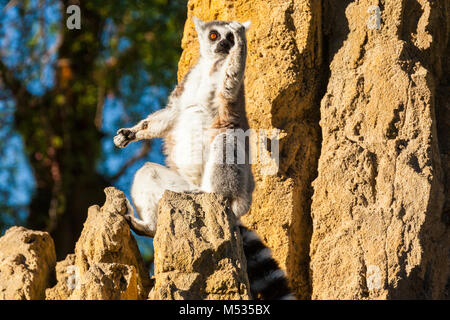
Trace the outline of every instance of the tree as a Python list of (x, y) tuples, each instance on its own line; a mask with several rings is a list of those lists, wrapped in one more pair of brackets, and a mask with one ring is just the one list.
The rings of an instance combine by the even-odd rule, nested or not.
[[(0, 69), (0, 89), (4, 89), (2, 100), (12, 99), (15, 105), (14, 126), (23, 139), (27, 156), (36, 180), (36, 189), (29, 207), (27, 224), (30, 228), (50, 231), (55, 241), (58, 256), (62, 257), (73, 249), (74, 242), (78, 239), (89, 205), (101, 203), (104, 199), (103, 188), (109, 185), (125, 171), (129, 163), (115, 174), (102, 174), (97, 171), (97, 164), (102, 155), (101, 140), (105, 133), (102, 129), (105, 101), (109, 97), (119, 100), (126, 106), (137, 105), (145, 87), (169, 88), (174, 84), (176, 65), (181, 51), (180, 46), (181, 32), (185, 18), (186, 3), (179, 1), (160, 0), (150, 1), (101, 1), (95, 0), (87, 2), (69, 1), (31, 1), (1, 1), (3, 12), (0, 18), (13, 24), (3, 29), (0, 39), (7, 37), (7, 32), (17, 32), (20, 36), (5, 49), (1, 50)], [(66, 26), (66, 8), (72, 4), (79, 5), (81, 12), (81, 29), (69, 30)], [(134, 161), (148, 152), (149, 145), (143, 144), (142, 149), (129, 160)], [(46, 85), (42, 80), (50, 71), (53, 75)], [(128, 111), (128, 120), (137, 115)], [(14, 13), (12, 18), (6, 16), (8, 11)], [(19, 53), (14, 59), (10, 53)], [(17, 49), (11, 50), (13, 43)]]

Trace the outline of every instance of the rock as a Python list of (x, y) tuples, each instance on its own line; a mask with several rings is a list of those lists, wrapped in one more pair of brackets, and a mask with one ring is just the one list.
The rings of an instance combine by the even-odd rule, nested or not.
[(51, 276), (54, 271), (56, 260), (56, 256), (54, 242), (47, 232), (32, 231), (22, 227), (15, 226), (7, 230), (3, 237), (0, 238), (0, 300), (27, 300), (44, 299), (45, 295), (45, 290), (50, 284)]
[(311, 183), (316, 176), (316, 171), (320, 150), (319, 106), (320, 102), (319, 91), (326, 73), (322, 72), (321, 1), (307, 0), (274, 1), (260, 0), (213, 1), (190, 0), (188, 4), (188, 18), (186, 22), (182, 43), (183, 53), (180, 61), (178, 78), (181, 79), (196, 61), (198, 54), (198, 46), (192, 17), (196, 16), (206, 21), (215, 19), (244, 21), (251, 20), (252, 24), (247, 36), (248, 40), (248, 53), (245, 86), (246, 90), (247, 112), (251, 128), (258, 130), (280, 129), (279, 150), (279, 170), (273, 174), (265, 171), (271, 167), (259, 160), (253, 167), (256, 184), (251, 211), (242, 220), (260, 235), (263, 240), (273, 251), (274, 256), (289, 277), (290, 283), (300, 299), (310, 297), (309, 274), (309, 246), (312, 229), (310, 214), (310, 204), (312, 192)]
[(243, 253), (242, 242), (235, 218), (229, 207), (229, 202), (220, 197), (213, 194), (182, 194), (166, 191), (160, 202), (157, 225), (157, 231), (154, 239), (155, 257), (155, 285), (150, 294), (150, 299), (249, 299), (249, 286), (246, 271), (246, 261)]
[[(259, 234), (286, 273), (299, 299), (345, 299), (450, 298), (450, 191), (450, 82), (449, 38), (450, 6), (448, 1), (415, 0), (411, 1), (256, 0), (212, 1), (190, 0), (182, 44), (183, 52), (179, 65), (179, 81), (196, 61), (198, 49), (192, 18), (251, 21), (246, 77), (247, 112), (251, 128), (255, 130), (280, 129), (280, 135), (271, 137), (271, 146), (279, 145), (279, 168), (273, 173), (260, 156), (253, 167), (256, 183), (251, 211), (243, 218), (244, 223)], [(240, 237), (226, 208), (227, 202), (212, 195), (192, 195), (167, 193), (161, 203), (158, 232), (155, 239), (156, 286), (149, 296), (153, 299), (245, 299), (249, 297)], [(125, 209), (123, 194), (114, 189), (107, 189), (108, 198), (103, 208), (91, 207), (88, 220), (74, 253), (56, 265), (57, 286), (46, 291), (47, 299), (107, 299), (146, 298), (149, 280), (133, 238), (122, 215)], [(30, 298), (47, 285), (38, 284), (39, 290), (27, 289), (38, 277), (21, 263), (31, 251), (18, 245), (7, 245), (12, 254), (0, 261), (1, 294), (20, 292), (19, 297)], [(19, 267), (18, 282), (2, 275)], [(376, 13), (380, 12), (380, 26), (376, 24)], [(32, 259), (40, 260), (42, 253), (36, 253)], [(17, 285), (23, 277), (23, 288)]]
[(56, 269), (57, 285), (46, 292), (46, 298), (50, 300), (69, 299), (100, 299), (104, 300), (119, 299), (146, 299), (150, 288), (150, 281), (148, 272), (145, 267), (135, 240), (126, 221), (122, 215), (126, 210), (125, 194), (113, 187), (105, 188), (106, 200), (101, 210), (98, 206), (91, 206), (81, 235), (76, 245), (74, 254), (68, 255), (64, 261), (58, 262)]
[[(306, 0), (272, 1), (259, 0), (211, 1), (190, 0), (182, 44), (183, 53), (180, 61), (178, 79), (182, 78), (198, 57), (198, 45), (192, 20), (194, 15), (206, 21), (214, 19), (253, 21), (248, 36), (249, 47), (245, 82), (248, 118), (252, 129), (281, 129), (279, 171), (274, 175), (263, 174), (264, 165), (259, 161), (253, 167), (257, 186), (251, 211), (242, 221), (260, 234), (286, 272), (299, 298), (332, 299), (436, 298), (445, 297), (445, 284), (449, 282), (449, 256), (450, 186), (449, 91), (448, 27), (450, 23), (450, 7), (447, 1), (422, 0), (384, 3), (375, 8), (373, 1), (310, 1)], [(380, 11), (380, 29), (374, 24), (376, 11)]]
[(369, 0), (338, 2), (330, 0), (324, 2), (326, 11), (324, 18), (330, 58), (330, 79), (321, 106), (322, 147), (312, 205), (313, 231), (311, 245), (312, 299), (435, 299), (444, 298), (450, 271), (449, 265), (450, 239), (448, 224), (442, 219), (445, 196), (449, 199), (449, 193), (444, 188), (444, 178), (441, 161), (449, 161), (439, 155), (438, 139), (448, 139), (448, 126), (438, 134), (436, 112), (443, 114), (449, 103), (439, 96), (443, 87), (449, 88), (448, 77), (449, 72), (448, 53), (450, 7), (448, 1), (398, 1), (384, 2), (381, 12), (382, 19), (380, 28), (368, 28), (368, 19), (377, 12), (369, 7), (375, 3)]
[(70, 254), (65, 258), (67, 259), (57, 262), (56, 267), (56, 277), (57, 283), (54, 287), (50, 288), (45, 291), (45, 300), (68, 300), (78, 280), (79, 273), (76, 273), (75, 260), (75, 254)]

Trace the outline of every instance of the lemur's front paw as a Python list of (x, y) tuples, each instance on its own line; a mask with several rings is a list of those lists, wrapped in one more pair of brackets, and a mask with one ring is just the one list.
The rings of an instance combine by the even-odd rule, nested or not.
[(113, 140), (115, 145), (120, 148), (124, 148), (125, 147), (131, 142), (135, 139), (135, 132), (129, 129), (122, 128), (117, 131), (117, 135), (115, 136)]
[(236, 21), (232, 21), (229, 25), (229, 26), (233, 32), (235, 37), (237, 40), (246, 38), (245, 37), (245, 26), (241, 23)]

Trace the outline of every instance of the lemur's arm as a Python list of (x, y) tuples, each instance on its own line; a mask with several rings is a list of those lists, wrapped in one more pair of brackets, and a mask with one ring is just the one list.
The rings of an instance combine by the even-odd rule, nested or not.
[(123, 128), (118, 130), (117, 134), (114, 138), (114, 143), (117, 147), (122, 148), (126, 147), (131, 142), (138, 141), (144, 139), (151, 139), (165, 136), (175, 120), (176, 120), (178, 113), (178, 109), (176, 104), (176, 100), (172, 95), (169, 99), (169, 103), (167, 107), (151, 114), (147, 117), (131, 128)]
[(231, 49), (229, 56), (227, 57), (224, 81), (221, 93), (224, 98), (233, 103), (238, 94), (242, 84), (244, 72), (245, 72), (247, 50), (245, 28), (242, 24), (236, 22), (230, 24), (231, 29), (232, 27), (235, 43), (235, 44)]

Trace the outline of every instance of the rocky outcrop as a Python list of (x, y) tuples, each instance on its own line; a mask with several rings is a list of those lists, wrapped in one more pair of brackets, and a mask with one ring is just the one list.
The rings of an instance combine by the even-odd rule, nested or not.
[(76, 245), (74, 254), (68, 255), (64, 261), (58, 262), (56, 269), (57, 284), (53, 288), (46, 290), (46, 299), (53, 300), (79, 299), (83, 300), (100, 299), (104, 300), (119, 299), (123, 300), (134, 299), (146, 299), (150, 288), (150, 281), (148, 272), (145, 268), (135, 240), (126, 221), (122, 216), (126, 211), (125, 195), (117, 189), (111, 187), (105, 189), (106, 201), (103, 207), (93, 206), (89, 208), (88, 215), (81, 235)]
[[(90, 207), (84, 227), (73, 254), (69, 254), (63, 261), (56, 262), (55, 250), (53, 241), (47, 233), (28, 230), (22, 227), (12, 227), (0, 240), (0, 299), (92, 300), (179, 299), (249, 299), (249, 286), (246, 270), (246, 264), (240, 233), (228, 201), (221, 197), (213, 194), (181, 194), (166, 192), (160, 204), (158, 219), (158, 230), (154, 239), (155, 251), (155, 285), (150, 295), (151, 280), (142, 260), (135, 240), (126, 221), (123, 216), (126, 212), (126, 198), (122, 192), (114, 188), (105, 188), (106, 200), (103, 207), (95, 206)], [(50, 288), (51, 282), (56, 276), (56, 284)]]
[[(380, 7), (369, 8), (378, 2), (367, 0), (341, 3), (325, 0), (325, 20), (330, 62), (330, 76), (326, 93), (321, 104), (322, 147), (312, 205), (313, 231), (311, 246), (312, 299), (354, 299), (443, 298), (450, 271), (450, 243), (449, 224), (442, 219), (445, 196), (443, 168), (439, 151), (436, 111), (448, 107), (448, 102), (439, 97), (439, 86), (446, 86), (448, 94), (448, 49), (450, 18), (448, 1), (429, 1), (425, 0), (384, 2)], [(381, 21), (378, 27), (375, 20), (379, 9)]]
[[(256, 184), (251, 211), (243, 218), (244, 223), (259, 234), (288, 276), (298, 298), (331, 299), (450, 298), (450, 292), (450, 78), (449, 44), (450, 40), (450, 2), (443, 0), (361, 1), (269, 0), (190, 0), (182, 44), (183, 49), (178, 76), (180, 81), (198, 57), (198, 46), (192, 18), (251, 21), (246, 77), (247, 114), (253, 130), (280, 130), (279, 135), (270, 137), (270, 146), (279, 145), (279, 151), (262, 149), (253, 168)], [(150, 299), (249, 299), (249, 291), (240, 237), (226, 200), (205, 194), (178, 194), (167, 192), (161, 202), (155, 241), (155, 283)], [(149, 279), (128, 226), (122, 215), (125, 211), (125, 195), (113, 188), (108, 188), (106, 205), (91, 207), (84, 229), (74, 253), (56, 265), (56, 285), (46, 291), (46, 299), (147, 299)], [(0, 241), (0, 298), (42, 299), (54, 262), (54, 249), (48, 235), (13, 227)], [(272, 172), (262, 155), (279, 156), (278, 170)]]
[(258, 130), (266, 130), (279, 129), (279, 171), (272, 175), (260, 154), (257, 162), (253, 167), (256, 183), (251, 212), (243, 218), (244, 223), (257, 232), (266, 244), (273, 250), (274, 256), (288, 275), (291, 285), (295, 289), (299, 298), (306, 298), (310, 297), (309, 276), (309, 245), (312, 227), (310, 216), (311, 183), (316, 175), (316, 168), (320, 150), (319, 105), (319, 92), (321, 84), (322, 47), (321, 26), (321, 1), (308, 0), (273, 1), (263, 0), (212, 1), (191, 0), (188, 3), (188, 17), (185, 27), (182, 45), (184, 50), (179, 65), (179, 79), (181, 79), (190, 67), (195, 63), (198, 53), (198, 46), (192, 18), (196, 16), (206, 21), (214, 19), (246, 21), (251, 19), (252, 25), (248, 33), (248, 54), (245, 84), (246, 88), (247, 112), (251, 128)]
[(21, 227), (11, 227), (0, 240), (0, 300), (20, 300), (43, 299), (45, 295), (45, 290), (50, 284), (51, 276), (55, 266), (56, 258), (54, 242), (48, 233), (44, 232), (34, 231)]
[(286, 272), (299, 298), (338, 299), (443, 298), (448, 290), (450, 266), (450, 198), (449, 91), (449, 44), (450, 8), (448, 1), (413, 0), (388, 2), (370, 1), (318, 1), (298, 0), (278, 1), (256, 0), (216, 1), (190, 0), (182, 45), (184, 50), (179, 66), (179, 80), (196, 61), (198, 49), (192, 18), (253, 21), (248, 36), (249, 47), (246, 74), (247, 112), (252, 129), (280, 129), (279, 171), (274, 175), (263, 174), (264, 164), (259, 162), (253, 166), (257, 185), (251, 212), (242, 220), (260, 234)]
[(160, 203), (157, 225), (157, 231), (154, 239), (155, 255), (155, 285), (150, 294), (150, 299), (249, 299), (249, 286), (246, 271), (246, 262), (243, 252), (242, 243), (234, 215), (230, 209), (229, 202), (220, 197), (213, 194), (182, 194), (166, 191)]

